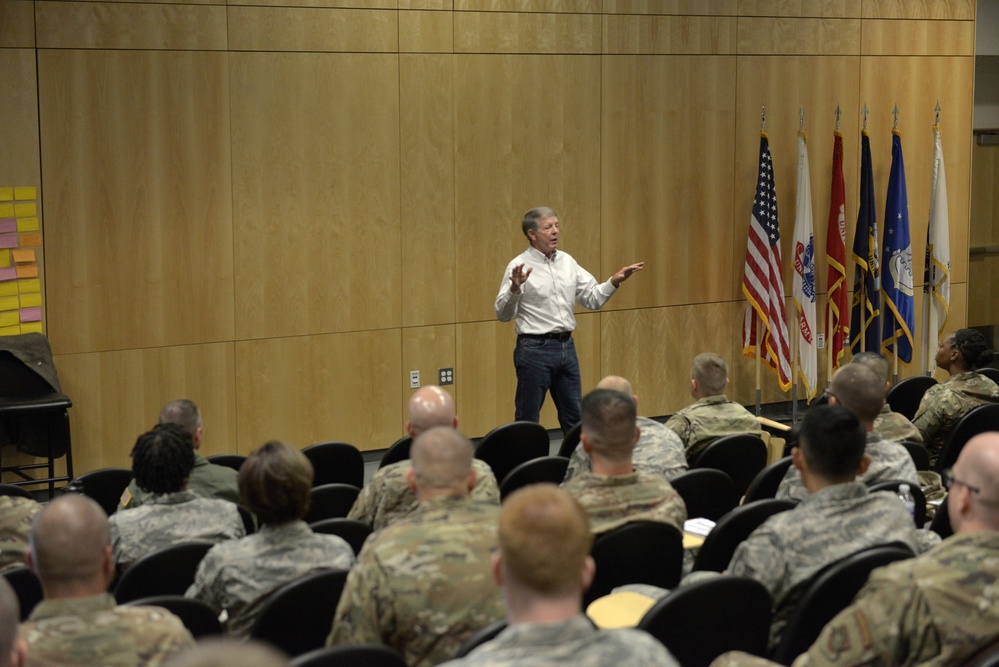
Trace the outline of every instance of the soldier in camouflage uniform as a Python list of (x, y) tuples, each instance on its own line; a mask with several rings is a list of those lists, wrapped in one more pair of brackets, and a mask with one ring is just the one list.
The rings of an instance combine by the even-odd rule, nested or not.
[[(923, 444), (922, 436), (919, 431), (908, 418), (901, 414), (892, 411), (889, 405), (885, 402), (874, 422), (873, 430), (885, 440), (896, 442), (908, 441)], [(884, 381), (887, 393), (891, 386), (888, 362), (881, 353), (873, 351), (865, 351), (854, 355), (850, 363), (860, 363), (873, 371)]]
[(0, 578), (0, 667), (23, 667), (25, 658), (26, 644), (18, 638), (18, 624), (20, 620), (20, 607), (18, 597), (4, 576)]
[(56, 499), (40, 512), (34, 523), (29, 564), (40, 579), (45, 597), (35, 608), (20, 629), (21, 638), (26, 641), (30, 667), (158, 667), (171, 655), (194, 644), (193, 638), (178, 618), (161, 607), (116, 606), (114, 599), (106, 590), (115, 575), (105, 514), (94, 501), (84, 496), (71, 494)]
[(282, 442), (270, 441), (251, 453), (238, 473), (243, 503), (263, 522), (259, 532), (240, 539), (223, 542), (213, 547), (199, 565), (194, 582), (185, 595), (208, 602), (217, 612), (226, 611), (225, 629), (231, 634), (245, 636), (258, 615), (262, 605), (276, 588), (304, 575), (330, 568), (347, 569), (354, 563), (354, 555), (350, 546), (340, 537), (314, 533), (302, 519), (308, 508), (314, 473), (311, 463), (300, 451)]
[[(952, 471), (948, 509), (955, 534), (932, 550), (915, 559), (904, 560), (874, 571), (854, 602), (828, 623), (812, 647), (795, 661), (795, 667), (856, 667), (871, 665), (917, 665), (941, 667), (966, 663), (984, 647), (995, 641), (999, 621), (999, 433), (991, 432), (974, 437), (963, 449)], [(741, 654), (725, 654), (714, 663), (716, 667), (766, 665), (773, 663)]]
[[(349, 513), (348, 518), (364, 522), (376, 531), (409, 514), (416, 508), (416, 497), (406, 481), (411, 464), (408, 460), (394, 463), (377, 470), (368, 483), (364, 486)], [(414, 438), (427, 429), (437, 426), (449, 426), (456, 429), (458, 424), (453, 398), (448, 392), (439, 387), (430, 385), (415, 391), (408, 404), (409, 418), (404, 426), (408, 435)], [(474, 499), (499, 505), (500, 499), (498, 485), (491, 468), (483, 461), (474, 459), (472, 465), (477, 477), (472, 493)]]
[(945, 382), (930, 387), (923, 396), (913, 422), (922, 434), (930, 456), (931, 465), (935, 465), (951, 431), (961, 417), (976, 407), (991, 403), (999, 403), (999, 385), (974, 370), (989, 365), (993, 358), (993, 352), (989, 350), (984, 335), (972, 329), (961, 329), (945, 338), (939, 345), (935, 358), (937, 366), (948, 371), (950, 376)]
[(514, 492), (502, 505), (499, 523), (499, 554), (493, 559), (493, 576), (497, 585), (502, 587), (507, 604), (508, 627), (492, 640), (479, 646), (464, 658), (448, 663), (449, 667), (552, 667), (564, 665), (583, 667), (602, 667), (606, 665), (664, 666), (679, 667), (662, 645), (644, 632), (632, 629), (598, 630), (581, 611), (581, 595), (594, 576), (594, 562), (589, 556), (592, 540), (585, 512), (568, 492), (547, 484), (527, 487)]
[(410, 667), (430, 667), (453, 657), (460, 646), (477, 630), (504, 616), (504, 605), (490, 575), (490, 554), (495, 547), (498, 506), (473, 500), (469, 493), (474, 484), (471, 443), (450, 427), (435, 427), (418, 436), (413, 443), (409, 481), (415, 490), (419, 505), (413, 513), (369, 537), (349, 575), (337, 609), (327, 644), (383, 643), (401, 652)]
[[(641, 433), (632, 453), (632, 463), (635, 470), (663, 477), (669, 479), (687, 470), (688, 466), (682, 442), (674, 432), (660, 423), (645, 417), (637, 416), (636, 421)], [(581, 473), (591, 471), (591, 461), (580, 442), (571, 454), (563, 484)], [(639, 398), (633, 393), (631, 382), (619, 376), (607, 376), (597, 384), (597, 388), (616, 390), (632, 397), (637, 407)]]
[(185, 488), (193, 463), (193, 452), (190, 433), (176, 424), (160, 424), (138, 438), (132, 452), (134, 476), (140, 488), (151, 491), (153, 498), (141, 507), (112, 515), (109, 520), (115, 562), (122, 571), (143, 556), (159, 549), (181, 542), (201, 540), (215, 542), (242, 537), (245, 533), (244, 524), (235, 504), (227, 501), (200, 497)]
[[(203, 429), (201, 414), (196, 404), (189, 400), (181, 399), (167, 404), (162, 408), (158, 423), (171, 423), (180, 425), (191, 434), (194, 452), (194, 462), (187, 489), (202, 497), (226, 500), (233, 503), (239, 503), (239, 496), (236, 471), (228, 467), (212, 464), (198, 453), (202, 441)], [(123, 493), (119, 502), (118, 511), (137, 508), (151, 499), (152, 494), (138, 486), (134, 478)]]
[(21, 567), (25, 565), (28, 548), (28, 541), (33, 518), (43, 508), (40, 504), (31, 499), (12, 496), (0, 496), (0, 571)]
[(704, 353), (695, 357), (691, 369), (691, 394), (697, 401), (671, 416), (665, 425), (679, 436), (685, 447), (686, 459), (691, 462), (713, 441), (723, 436), (747, 433), (758, 435), (762, 433), (762, 428), (754, 416), (740, 404), (728, 400), (724, 393), (729, 381), (726, 361), (717, 354)]
[(635, 471), (632, 464), (632, 451), (639, 436), (636, 420), (635, 404), (631, 396), (609, 389), (596, 389), (585, 396), (582, 402), (581, 445), (592, 460), (592, 471), (576, 476), (564, 486), (588, 512), (592, 531), (599, 534), (637, 520), (655, 521), (672, 525), (681, 531), (687, 516), (684, 501), (664, 477)]

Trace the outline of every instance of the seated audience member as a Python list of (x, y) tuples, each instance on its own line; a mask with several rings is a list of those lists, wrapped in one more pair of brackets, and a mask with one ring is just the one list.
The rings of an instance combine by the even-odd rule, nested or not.
[(453, 658), (459, 647), (477, 630), (504, 616), (503, 602), (490, 576), (490, 555), (496, 546), (498, 505), (476, 501), (470, 497), (475, 475), (472, 466), (473, 449), (469, 441), (451, 427), (434, 427), (415, 438), (411, 454), (412, 467), (407, 475), (418, 499), (418, 509), (369, 537), (347, 579), (327, 641), (328, 645), (374, 643), (387, 645), (401, 652), (410, 667), (428, 667)]
[(314, 473), (311, 463), (300, 451), (284, 443), (271, 441), (251, 453), (240, 470), (239, 481), (243, 504), (257, 516), (262, 525), (258, 533), (218, 544), (209, 551), (199, 566), (194, 583), (187, 592), (187, 596), (204, 600), (217, 611), (226, 610), (226, 631), (236, 635), (246, 635), (257, 616), (262, 604), (276, 588), (297, 578), (324, 569), (348, 569), (354, 562), (353, 550), (341, 537), (314, 533), (302, 519), (308, 509)]
[[(409, 514), (417, 507), (416, 497), (407, 481), (408, 470), (412, 467), (410, 461), (406, 459), (384, 467), (376, 471), (369, 482), (364, 486), (349, 513), (348, 518), (359, 520), (369, 525), (376, 531)], [(406, 433), (414, 438), (429, 428), (440, 426), (446, 426), (456, 429), (458, 425), (453, 398), (447, 391), (437, 386), (430, 385), (419, 389), (411, 397), (408, 404), (409, 417), (405, 426)], [(476, 474), (476, 482), (472, 492), (472, 498), (499, 505), (500, 499), (497, 481), (489, 465), (483, 461), (474, 458), (472, 466)]]
[(646, 520), (669, 524), (682, 531), (687, 515), (684, 501), (663, 476), (635, 471), (632, 464), (632, 451), (641, 433), (636, 424), (636, 406), (631, 396), (609, 389), (597, 389), (584, 396), (582, 403), (581, 445), (591, 460), (592, 472), (582, 473), (565, 484), (564, 488), (576, 498), (588, 513), (592, 531), (597, 534), (619, 527), (631, 521)]
[(499, 521), (499, 553), (493, 556), (493, 578), (502, 591), (506, 603), (508, 627), (494, 639), (478, 647), (464, 658), (448, 663), (449, 667), (543, 667), (561, 665), (603, 666), (608, 665), (648, 665), (679, 666), (660, 643), (644, 632), (632, 629), (598, 630), (582, 612), (581, 600), (594, 575), (594, 563), (589, 554), (592, 542), (586, 514), (570, 494), (552, 485), (540, 484), (517, 490), (503, 503)]
[[(860, 421), (866, 432), (865, 452), (871, 461), (865, 471), (858, 476), (858, 481), (868, 485), (880, 481), (898, 480), (908, 482), (914, 489), (920, 486), (918, 473), (908, 451), (901, 444), (886, 440), (874, 430), (874, 424), (884, 405), (885, 397), (885, 384), (877, 374), (864, 364), (850, 363), (837, 370), (827, 391), (830, 405), (839, 405), (853, 413)], [(793, 465), (787, 472), (776, 493), (777, 499), (803, 500), (809, 492), (802, 483), (801, 473)]]
[[(187, 489), (202, 497), (225, 500), (235, 503), (239, 502), (236, 471), (228, 467), (213, 464), (198, 453), (203, 437), (203, 427), (201, 414), (196, 404), (186, 399), (180, 399), (169, 403), (162, 408), (159, 418), (159, 424), (173, 423), (181, 426), (191, 435), (194, 454), (194, 462)], [(151, 498), (151, 494), (141, 489), (134, 478), (123, 493), (119, 502), (118, 511), (139, 507)]]
[[(872, 665), (966, 665), (978, 652), (995, 641), (999, 624), (999, 606), (996, 602), (996, 583), (999, 573), (999, 433), (989, 432), (970, 439), (947, 478), (951, 489), (947, 506), (954, 534), (926, 554), (875, 570), (852, 604), (830, 621), (810, 649), (794, 662), (795, 667), (858, 667)], [(720, 657), (714, 665), (768, 665), (772, 663), (743, 654), (731, 653)]]
[[(905, 415), (892, 411), (891, 406), (885, 401), (873, 425), (873, 431), (881, 436), (885, 440), (896, 442), (908, 441), (922, 444), (923, 440), (921, 433)], [(889, 376), (889, 364), (883, 355), (877, 352), (866, 351), (854, 355), (850, 363), (859, 363), (874, 371), (878, 377), (884, 380), (886, 392), (891, 388), (891, 382)]]
[(97, 503), (83, 495), (67, 494), (52, 501), (36, 516), (31, 535), (30, 566), (41, 582), (44, 598), (21, 626), (21, 637), (27, 644), (28, 665), (42, 667), (90, 667), (108, 665), (119, 667), (158, 667), (170, 655), (194, 644), (193, 638), (178, 618), (160, 607), (118, 606), (107, 590), (114, 576), (114, 571), (107, 518)]
[(12, 569), (26, 565), (26, 558), (32, 519), (43, 508), (40, 504), (31, 499), (12, 496), (0, 496), (0, 571)]
[(250, 640), (238, 641), (231, 639), (201, 639), (195, 647), (179, 652), (166, 663), (163, 667), (288, 667), (288, 658), (267, 643)]
[[(638, 415), (636, 422), (641, 431), (641, 435), (633, 450), (632, 461), (635, 470), (660, 476), (669, 479), (687, 470), (688, 466), (683, 444), (674, 432), (657, 421)], [(572, 453), (563, 484), (579, 474), (592, 471), (591, 461), (580, 442)], [(607, 376), (598, 383), (596, 388), (615, 390), (632, 397), (637, 409), (638, 398), (633, 392), (630, 382), (624, 378), (617, 376)]]
[(930, 456), (931, 465), (935, 465), (951, 431), (961, 417), (976, 407), (991, 403), (999, 403), (999, 388), (993, 380), (975, 371), (991, 363), (993, 356), (982, 333), (971, 329), (961, 329), (949, 335), (940, 342), (935, 359), (937, 366), (947, 371), (950, 377), (942, 383), (930, 387), (923, 396), (913, 421), (921, 433)]
[(194, 459), (190, 433), (176, 424), (160, 424), (138, 438), (132, 451), (134, 477), (139, 487), (149, 492), (152, 498), (141, 507), (112, 515), (109, 521), (115, 563), (122, 571), (139, 558), (156, 550), (182, 542), (203, 540), (215, 542), (242, 537), (245, 533), (244, 525), (235, 504), (227, 501), (200, 497), (185, 489)]
[(667, 420), (666, 425), (678, 435), (685, 445), (687, 461), (692, 461), (702, 452), (704, 448), (719, 437), (745, 433), (761, 435), (762, 429), (757, 419), (741, 405), (730, 400), (723, 394), (729, 382), (727, 364), (723, 358), (714, 353), (703, 353), (694, 358), (691, 369), (690, 386), (691, 395), (698, 400), (674, 414)]
[(26, 647), (24, 641), (18, 637), (18, 625), (20, 618), (20, 605), (16, 594), (5, 578), (0, 577), (0, 667), (24, 667)]

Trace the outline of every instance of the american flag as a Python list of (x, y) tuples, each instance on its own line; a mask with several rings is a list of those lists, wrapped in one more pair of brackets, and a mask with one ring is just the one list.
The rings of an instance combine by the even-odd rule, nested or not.
[(767, 135), (761, 132), (758, 178), (750, 222), (742, 290), (747, 299), (743, 336), (744, 356), (755, 357), (757, 348), (757, 323), (762, 324), (763, 331), (761, 357), (777, 375), (781, 389), (787, 391), (791, 385), (790, 353), (782, 272), (778, 213), (772, 164)]

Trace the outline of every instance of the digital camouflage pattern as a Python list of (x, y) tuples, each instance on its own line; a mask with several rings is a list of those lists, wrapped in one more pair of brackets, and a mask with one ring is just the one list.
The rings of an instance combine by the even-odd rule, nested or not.
[(724, 394), (702, 398), (671, 416), (666, 422), (666, 426), (675, 432), (684, 444), (687, 461), (692, 461), (702, 452), (705, 447), (719, 437), (746, 433), (760, 435), (763, 430), (754, 415), (741, 405), (729, 400)]
[(347, 542), (335, 535), (315, 534), (304, 521), (294, 521), (276, 526), (265, 525), (256, 533), (237, 540), (223, 542), (211, 548), (198, 567), (194, 583), (186, 592), (186, 596), (206, 601), (216, 612), (227, 611), (226, 631), (236, 636), (246, 636), (259, 613), (261, 606), (275, 589), (300, 577), (325, 569), (349, 569), (355, 561), (353, 550)]
[[(238, 488), (238, 473), (229, 467), (212, 464), (195, 451), (195, 461), (188, 483), (187, 490), (191, 491), (201, 497), (225, 500), (238, 504), (240, 500)], [(117, 511), (137, 508), (149, 501), (154, 494), (139, 488), (133, 477), (120, 499)]]
[[(961, 533), (950, 537), (931, 551), (917, 558), (894, 563), (874, 571), (852, 605), (841, 612), (827, 624), (816, 642), (794, 662), (794, 667), (844, 667), (910, 665), (936, 667), (963, 664), (980, 649), (996, 639), (999, 624), (999, 532)], [(720, 657), (711, 667), (766, 666), (774, 663), (743, 654), (732, 653)]]
[[(664, 425), (646, 417), (638, 417), (636, 423), (640, 430), (640, 437), (633, 450), (632, 461), (635, 470), (670, 479), (688, 469), (683, 443), (675, 433)], [(582, 473), (592, 471), (591, 461), (580, 443), (572, 452), (563, 484)]]
[(914, 418), (913, 423), (921, 433), (929, 454), (931, 465), (935, 464), (953, 427), (962, 416), (976, 407), (991, 403), (999, 403), (999, 387), (990, 379), (976, 372), (972, 371), (951, 376), (944, 382), (930, 387), (923, 396)]
[(872, 429), (886, 440), (894, 442), (908, 441), (923, 444), (922, 435), (912, 422), (904, 415), (892, 411), (889, 405), (885, 404), (876, 418)]
[(157, 667), (173, 654), (195, 644), (192, 636), (177, 617), (161, 607), (115, 606), (114, 598), (107, 593), (82, 598), (41, 601), (20, 628), (20, 635), (28, 644), (27, 667)]
[(26, 556), (28, 552), (28, 543), (33, 518), (43, 507), (32, 499), (9, 496), (0, 496), (0, 571), (17, 568), (26, 565)]
[(565, 621), (545, 624), (535, 623), (518, 624), (507, 628), (494, 639), (480, 646), (463, 658), (447, 663), (447, 667), (560, 667), (567, 665), (575, 667), (604, 667), (610, 665), (644, 667), (650, 666), (680, 667), (662, 644), (644, 631), (632, 629), (598, 630), (588, 618), (582, 614)]
[(477, 630), (505, 616), (503, 600), (491, 574), (491, 554), (497, 547), (498, 506), (461, 496), (451, 496), (423, 501), (413, 513), (372, 535), (365, 544), (348, 578), (335, 615), (332, 631), (327, 640), (328, 645), (372, 643), (384, 644), (400, 651), (409, 667), (429, 667), (453, 658), (459, 647)]
[[(376, 471), (369, 482), (364, 486), (349, 513), (348, 518), (361, 521), (372, 527), (373, 531), (377, 531), (394, 522), (410, 514), (417, 506), (416, 494), (408, 487), (407, 472), (411, 466), (410, 460), (405, 460), (383, 467)], [(472, 467), (476, 474), (476, 479), (472, 494), (473, 499), (499, 505), (500, 497), (497, 481), (489, 465), (481, 460), (473, 459)]]
[(682, 532), (687, 513), (684, 501), (666, 479), (657, 476), (638, 472), (620, 476), (599, 475), (591, 472), (579, 475), (562, 486), (576, 498), (589, 515), (591, 531), (595, 534), (600, 534), (634, 521), (653, 521), (672, 525)]
[(242, 537), (245, 533), (244, 524), (235, 505), (227, 501), (203, 498), (190, 491), (156, 495), (147, 503), (136, 509), (114, 514), (108, 519), (115, 563), (122, 568), (126, 568), (139, 558), (156, 550), (182, 542), (197, 541), (219, 542)]

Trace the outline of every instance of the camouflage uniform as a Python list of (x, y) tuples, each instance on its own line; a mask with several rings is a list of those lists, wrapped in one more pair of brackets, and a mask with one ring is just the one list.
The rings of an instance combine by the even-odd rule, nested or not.
[[(912, 488), (920, 487), (919, 476), (908, 450), (898, 443), (885, 440), (877, 432), (868, 432), (865, 451), (871, 458), (871, 462), (866, 472), (856, 478), (866, 485), (878, 482), (899, 480), (909, 483)], [(792, 465), (779, 485), (775, 498), (780, 499), (803, 500), (809, 493), (802, 483), (799, 471)]]
[(116, 606), (113, 596), (105, 593), (83, 598), (44, 600), (35, 607), (28, 620), (20, 625), (20, 634), (28, 646), (27, 666), (34, 667), (157, 667), (173, 654), (194, 645), (193, 637), (177, 617), (162, 608), (141, 606)]
[(240, 539), (223, 542), (211, 548), (198, 567), (194, 583), (186, 592), (186, 596), (203, 600), (217, 611), (227, 610), (226, 630), (232, 635), (245, 636), (258, 615), (261, 605), (276, 588), (297, 578), (325, 569), (348, 569), (354, 564), (354, 555), (350, 546), (340, 537), (315, 533), (302, 521), (294, 521), (275, 526), (264, 525), (259, 532)]
[(243, 522), (235, 505), (227, 501), (201, 498), (189, 490), (174, 493), (157, 495), (142, 507), (113, 515), (108, 519), (115, 562), (123, 569), (139, 558), (156, 550), (182, 542), (202, 540), (216, 542), (242, 537), (245, 533)]
[(619, 665), (680, 667), (662, 644), (643, 631), (631, 629), (598, 630), (586, 616), (581, 614), (568, 620), (551, 623), (524, 623), (509, 627), (494, 639), (477, 648), (464, 658), (447, 663), (447, 667), (560, 667), (567, 664), (576, 667), (603, 667), (607, 665)]
[[(409, 487), (406, 475), (411, 466), (410, 460), (390, 464), (376, 471), (369, 482), (364, 486), (349, 513), (348, 518), (361, 521), (371, 526), (373, 530), (377, 531), (411, 513), (417, 506), (416, 496)], [(489, 465), (483, 461), (474, 458), (472, 467), (476, 474), (475, 486), (472, 491), (472, 498), (499, 506), (500, 498), (497, 481)]]
[[(195, 461), (188, 483), (187, 490), (192, 491), (200, 497), (220, 499), (239, 504), (240, 500), (238, 488), (238, 473), (229, 467), (212, 464), (206, 459), (195, 452)], [(139, 488), (134, 477), (121, 496), (117, 511), (136, 508), (148, 502), (154, 494)]]
[(896, 442), (908, 441), (923, 444), (923, 439), (922, 435), (912, 422), (903, 415), (892, 411), (889, 405), (885, 404), (876, 418), (872, 429), (886, 440)]
[(976, 407), (990, 403), (999, 403), (999, 387), (990, 379), (976, 372), (972, 371), (951, 376), (944, 382), (930, 387), (923, 396), (914, 418), (913, 423), (923, 435), (924, 443), (929, 453), (931, 466), (935, 464), (953, 427), (962, 416)]
[(42, 506), (34, 500), (10, 496), (0, 496), (0, 571), (16, 568), (25, 565), (32, 520)]
[(692, 462), (703, 450), (706, 446), (719, 437), (730, 435), (747, 433), (759, 435), (763, 432), (760, 424), (754, 416), (740, 404), (730, 401), (724, 394), (702, 398), (671, 416), (665, 425), (678, 435), (686, 448), (686, 459)]
[(575, 497), (589, 514), (591, 530), (595, 534), (599, 534), (633, 521), (654, 521), (669, 524), (681, 531), (688, 514), (683, 500), (666, 479), (646, 473), (634, 472), (621, 476), (610, 476), (584, 472), (563, 486)]
[[(648, 473), (670, 479), (688, 469), (683, 443), (673, 431), (662, 424), (646, 417), (638, 417), (636, 422), (641, 433), (632, 455), (633, 466), (636, 471)], [(591, 471), (591, 461), (580, 443), (572, 453), (563, 484), (582, 473)]]
[[(999, 563), (999, 532), (958, 533), (921, 557), (892, 564), (874, 571), (853, 604), (830, 621), (810, 649), (795, 661), (795, 667), (920, 665), (934, 667), (963, 664), (979, 650), (995, 638), (999, 622), (999, 590), (996, 585)], [(726, 654), (712, 665), (768, 665), (772, 663), (740, 654)]]
[(336, 612), (332, 630), (327, 640), (328, 645), (372, 643), (385, 644), (400, 651), (409, 667), (427, 667), (453, 658), (459, 647), (477, 630), (506, 615), (502, 598), (492, 579), (490, 554), (497, 546), (498, 506), (481, 502), (462, 496), (450, 496), (423, 501), (412, 514), (371, 536), (358, 556), (358, 562), (350, 572)]

